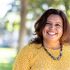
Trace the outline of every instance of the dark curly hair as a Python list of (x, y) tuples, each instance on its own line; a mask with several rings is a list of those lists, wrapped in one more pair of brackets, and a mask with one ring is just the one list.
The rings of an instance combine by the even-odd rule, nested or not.
[(51, 14), (58, 15), (62, 18), (63, 22), (63, 34), (60, 40), (61, 43), (65, 43), (69, 42), (69, 37), (68, 39), (69, 35), (68, 37), (69, 33), (69, 23), (65, 13), (62, 11), (58, 9), (49, 9), (45, 11), (40, 18), (39, 18), (35, 24), (35, 34), (38, 36), (32, 40), (32, 43), (42, 43), (43, 42), (43, 38), (42, 31), (46, 24), (47, 19)]

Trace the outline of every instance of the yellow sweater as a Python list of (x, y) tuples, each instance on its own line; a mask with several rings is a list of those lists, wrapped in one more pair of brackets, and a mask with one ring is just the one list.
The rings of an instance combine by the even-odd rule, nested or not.
[[(41, 44), (31, 44), (29, 45), (28, 45), (21, 50), (20, 51), (16, 58), (15, 64), (14, 65), (13, 70), (70, 70), (70, 46), (65, 45), (64, 47), (63, 45), (62, 56), (60, 60), (53, 60), (46, 52), (43, 48)], [(58, 54), (58, 50), (53, 52), (52, 50), (51, 53), (52, 51), (55, 56)]]

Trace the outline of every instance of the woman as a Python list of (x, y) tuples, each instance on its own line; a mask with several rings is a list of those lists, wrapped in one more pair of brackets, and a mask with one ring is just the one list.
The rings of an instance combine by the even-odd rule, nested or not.
[(69, 39), (68, 37), (69, 33), (69, 24), (66, 16), (61, 10), (55, 9), (48, 9), (48, 10), (43, 13), (43, 14), (38, 20), (35, 24), (35, 31), (36, 35), (37, 35), (35, 39), (32, 40), (32, 42), (22, 49), (17, 56), (13, 70), (70, 70), (70, 54)]

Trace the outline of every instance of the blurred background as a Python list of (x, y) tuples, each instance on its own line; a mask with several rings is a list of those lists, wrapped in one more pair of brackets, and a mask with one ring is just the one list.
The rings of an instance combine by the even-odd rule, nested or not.
[(0, 3), (0, 70), (12, 70), (13, 64), (15, 60), (15, 58), (17, 54), (17, 53), (20, 49), (21, 48), (28, 44), (31, 39), (34, 38), (34, 24), (38, 18), (42, 15), (43, 12), (49, 8), (57, 8), (63, 10), (67, 16), (69, 21), (70, 21), (69, 18), (70, 20), (70, 0), (1, 0)]

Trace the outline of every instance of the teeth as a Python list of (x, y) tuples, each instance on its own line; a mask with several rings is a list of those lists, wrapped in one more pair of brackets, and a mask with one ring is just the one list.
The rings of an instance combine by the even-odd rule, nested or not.
[(53, 35), (54, 35), (56, 34), (52, 32), (48, 32), (48, 34)]

